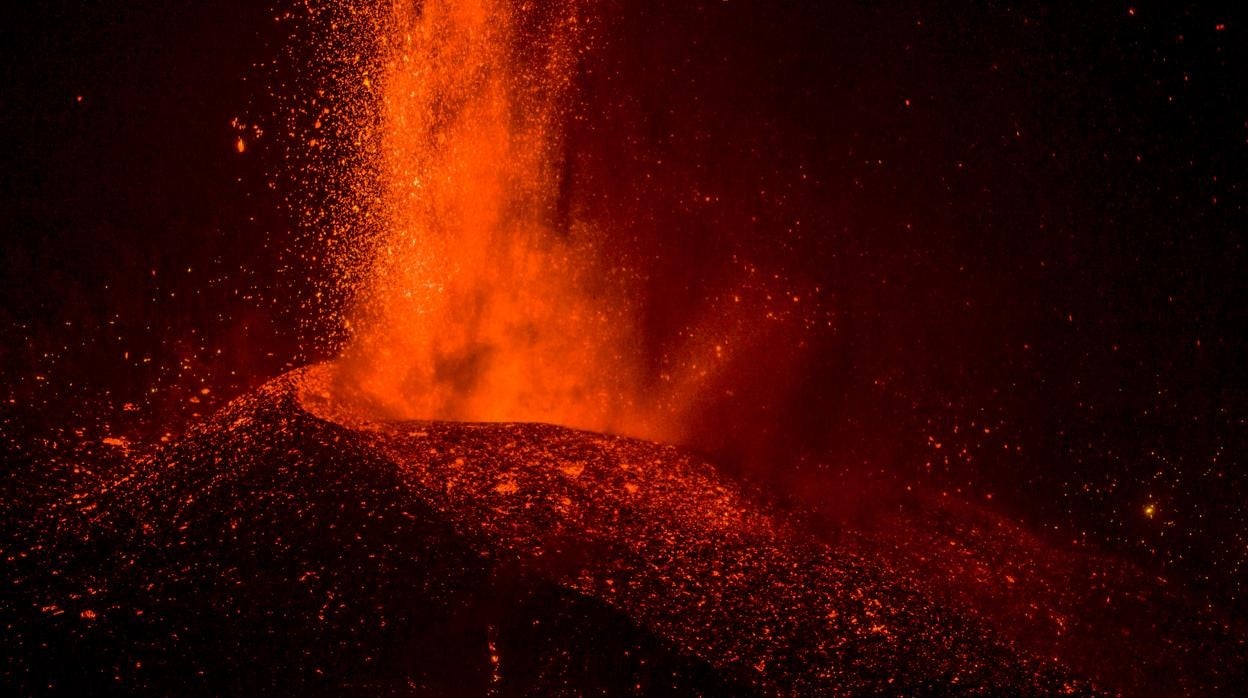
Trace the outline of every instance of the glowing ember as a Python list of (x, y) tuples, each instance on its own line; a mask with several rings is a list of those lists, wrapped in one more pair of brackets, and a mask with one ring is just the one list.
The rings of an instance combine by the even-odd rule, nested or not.
[[(753, 500), (709, 465), (671, 446), (545, 425), (368, 421), (348, 428), (322, 419), (325, 366), (290, 373), (235, 401), (188, 435), (134, 466), (130, 478), (52, 505), (47, 518), (23, 525), (21, 554), (10, 557), (21, 584), (0, 604), (9, 632), (3, 641), (25, 659), (1, 668), (18, 687), (51, 684), (71, 691), (106, 680), (126, 692), (166, 694), (192, 676), (209, 693), (244, 693), (266, 685), (331, 687), (345, 692), (487, 694), (613, 693), (627, 686), (644, 693), (735, 694), (991, 693), (1210, 692), (1233, 684), (1235, 664), (1229, 651), (1208, 662), (1208, 648), (1186, 638), (1214, 638), (1224, 648), (1230, 632), (1215, 613), (1186, 601), (1150, 576), (1107, 558), (1060, 550), (988, 512), (957, 502), (912, 501), (881, 525), (835, 533), (835, 544), (774, 508)], [(84, 650), (93, 659), (74, 674), (63, 667)]]

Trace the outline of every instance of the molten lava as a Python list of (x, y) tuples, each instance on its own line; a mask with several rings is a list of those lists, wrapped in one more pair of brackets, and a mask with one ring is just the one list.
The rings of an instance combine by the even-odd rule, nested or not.
[(364, 165), (378, 185), (359, 194), (359, 206), (375, 212), (363, 240), (356, 300), (347, 320), (351, 335), (334, 380), (339, 401), (353, 412), (399, 418), (552, 422), (602, 430), (638, 430), (640, 401), (635, 337), (623, 270), (600, 256), (600, 231), (578, 221), (570, 207), (562, 132), (569, 117), (577, 58), (590, 41), (575, 4), (543, 9), (496, 0), (434, 0), (424, 3), (383, 4), (372, 9), (381, 32), (377, 53), (377, 146)]

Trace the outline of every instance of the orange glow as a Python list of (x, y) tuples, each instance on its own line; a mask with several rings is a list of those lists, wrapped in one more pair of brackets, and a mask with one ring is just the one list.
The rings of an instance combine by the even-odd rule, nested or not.
[[(629, 232), (594, 217), (592, 201), (608, 192), (582, 190), (577, 155), (567, 145), (569, 126), (593, 115), (573, 83), (601, 31), (577, 3), (530, 4), (504, 0), (367, 1), (311, 5), (329, 32), (316, 41), (318, 86), (288, 111), (286, 156), (294, 171), (294, 204), (317, 240), (311, 264), (322, 254), (337, 271), (325, 310), (343, 331), (330, 342), (339, 353), (322, 402), (342, 420), (411, 419), (544, 422), (669, 442), (688, 442), (704, 405), (734, 393), (720, 384), (765, 341), (772, 346), (796, 307), (810, 305), (811, 291), (796, 288), (774, 293), (755, 265), (743, 264), (682, 300), (683, 323), (656, 337), (642, 331), (656, 305), (669, 302), (647, 287), (649, 256), (629, 257)], [(767, 377), (768, 389), (785, 383), (775, 371)]]
[[(381, 182), (359, 203), (376, 211), (355, 305), (347, 322), (352, 337), (338, 364), (334, 395), (354, 413), (395, 418), (436, 418), (481, 421), (543, 421), (596, 429), (638, 431), (634, 327), (620, 269), (612, 269), (599, 255), (600, 232), (558, 211), (564, 161), (563, 124), (569, 113), (570, 81), (583, 40), (575, 4), (561, 4), (554, 11), (512, 6), (502, 0), (432, 0), (419, 8), (401, 2), (381, 9), (380, 75), (365, 78), (378, 90), (378, 149), (367, 168)], [(521, 40), (520, 25), (540, 41)]]

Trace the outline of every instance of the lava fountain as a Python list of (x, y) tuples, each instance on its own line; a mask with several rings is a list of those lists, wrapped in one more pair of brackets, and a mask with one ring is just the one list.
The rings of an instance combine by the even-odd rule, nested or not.
[(357, 191), (355, 210), (369, 209), (368, 223), (355, 233), (357, 254), (348, 258), (355, 298), (345, 320), (350, 336), (331, 381), (336, 404), (348, 413), (373, 417), (500, 421), (535, 421), (658, 436), (642, 417), (657, 404), (642, 397), (634, 316), (630, 304), (629, 269), (603, 258), (603, 232), (579, 220), (571, 205), (569, 156), (563, 138), (565, 122), (572, 117), (578, 57), (593, 40), (576, 3), (540, 8), (497, 0), (433, 0), (420, 4), (400, 2), (370, 8), (375, 30), (376, 134), (363, 169), (348, 180), (376, 180)]

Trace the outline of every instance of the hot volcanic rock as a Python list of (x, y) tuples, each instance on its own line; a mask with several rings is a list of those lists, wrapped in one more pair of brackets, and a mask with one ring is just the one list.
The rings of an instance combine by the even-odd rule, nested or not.
[(1096, 689), (1055, 663), (1032, 656), (967, 612), (937, 601), (919, 580), (859, 545), (828, 546), (747, 497), (710, 467), (672, 447), (546, 425), (425, 422), (339, 424), (320, 416), (316, 369), (287, 375), (238, 400), (102, 492), (68, 503), (57, 543), (41, 550), (40, 579), (26, 579), (7, 643), (22, 656), (5, 667), (5, 679), (21, 688), (158, 693), (348, 692), (359, 694), (769, 694), (1090, 693)]

